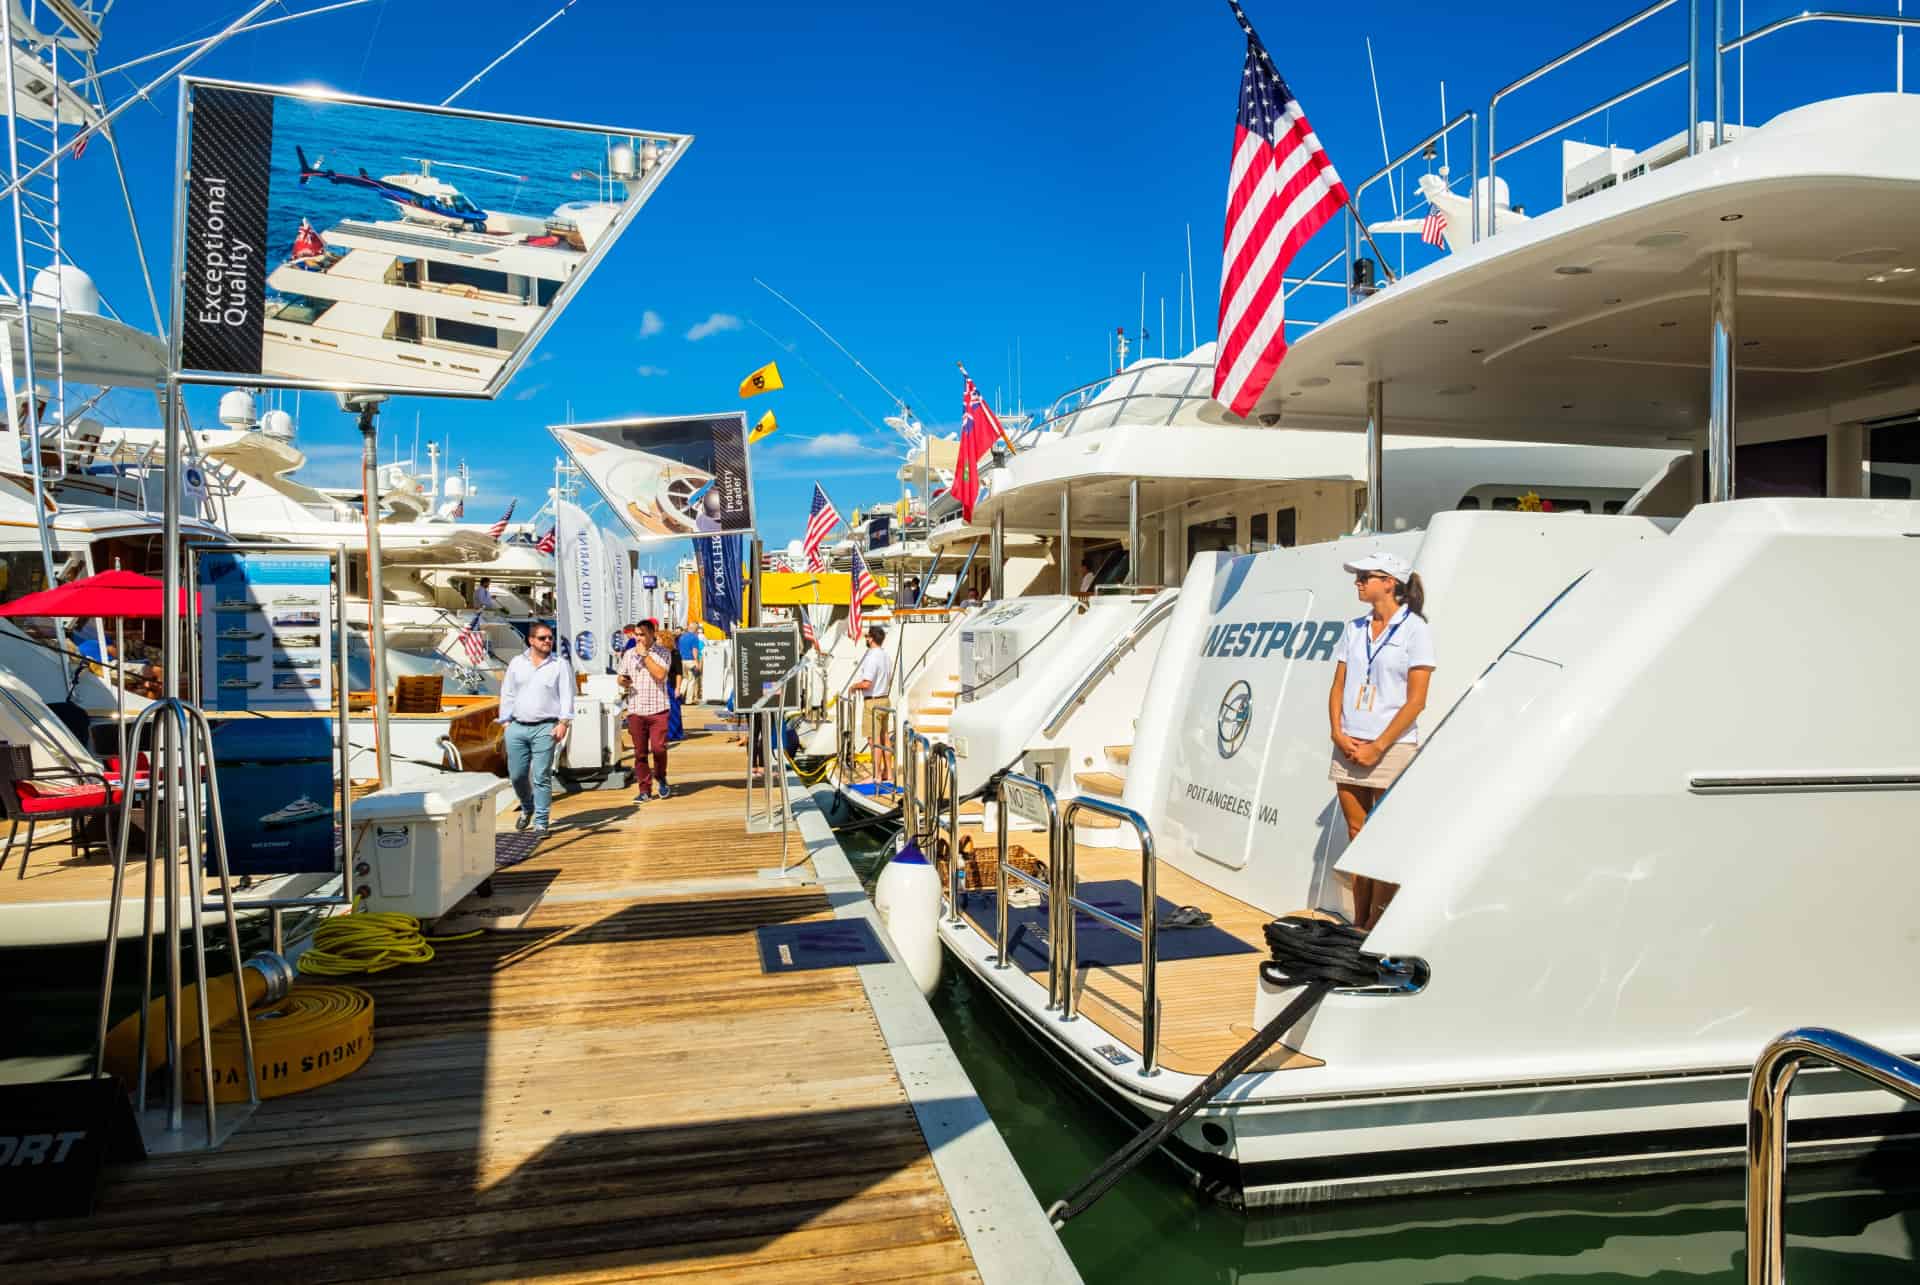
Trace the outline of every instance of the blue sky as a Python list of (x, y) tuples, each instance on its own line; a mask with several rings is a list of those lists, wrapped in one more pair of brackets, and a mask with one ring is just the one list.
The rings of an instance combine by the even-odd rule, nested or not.
[[(697, 134), (697, 141), (528, 366), (494, 404), (411, 399), (388, 404), (386, 435), (449, 437), (481, 489), (468, 516), (491, 518), (517, 495), (523, 516), (541, 504), (556, 450), (544, 426), (563, 420), (734, 409), (740, 377), (769, 358), (780, 358), (788, 388), (745, 405), (778, 413), (782, 432), (755, 450), (756, 497), (770, 546), (799, 535), (812, 480), (821, 479), (843, 512), (895, 494), (896, 437), (868, 426), (825, 385), (829, 380), (875, 425), (891, 407), (878, 389), (752, 279), (762, 276), (809, 310), (933, 426), (958, 421), (962, 359), (990, 398), (1011, 403), (1015, 344), (1028, 408), (1107, 372), (1113, 329), (1137, 330), (1143, 271), (1156, 353), (1162, 295), (1173, 353), (1187, 225), (1191, 227), (1201, 339), (1212, 337), (1225, 176), (1243, 42), (1223, 2), (886, 5), (881, 3), (642, 5), (623, 0), (586, 0), (462, 99), (461, 106)], [(1372, 36), (1388, 139), (1396, 153), (1439, 123), (1441, 79), (1452, 111), (1483, 106), (1491, 92), (1630, 11), (1631, 6), (1379, 3), (1355, 8), (1248, 0), (1248, 10), (1350, 185), (1380, 166), (1382, 151), (1363, 42)], [(547, 13), (548, 1), (466, 0), (458, 5), (389, 1), (236, 39), (195, 70), (262, 83), (316, 83), (398, 100), (438, 101)], [(1502, 103), (1501, 138), (1512, 142), (1683, 58), (1686, 8), (1676, 5), (1625, 39)], [(1811, 97), (1848, 66), (1853, 89), (1893, 88), (1893, 37), (1856, 30), (1785, 36), (1751, 55), (1750, 120)], [(68, 245), (124, 317), (150, 321), (104, 148), (68, 168)], [(120, 138), (155, 268), (167, 254), (174, 98), (123, 116)], [(120, 6), (108, 25), (103, 66), (215, 28), (244, 6), (225, 0), (197, 27), (181, 21), (192, 6)], [(1680, 130), (1686, 107), (1679, 79), (1574, 131), (1573, 137), (1641, 147)], [(304, 398), (300, 441), (321, 484), (355, 482), (356, 433), (329, 400)], [(1516, 200), (1537, 211), (1557, 205), (1558, 148), (1550, 142), (1501, 167)], [(1749, 28), (1800, 6), (1751, 0)], [(196, 420), (211, 420), (216, 391), (200, 390), (189, 401)], [(118, 399), (120, 417), (151, 423), (150, 405)], [(1367, 195), (1368, 217), (1392, 216), (1384, 186)], [(1297, 262), (1310, 267), (1337, 245), (1330, 231)], [(1464, 132), (1452, 148), (1455, 174), (1467, 170)], [(821, 374), (781, 351), (791, 343)]]

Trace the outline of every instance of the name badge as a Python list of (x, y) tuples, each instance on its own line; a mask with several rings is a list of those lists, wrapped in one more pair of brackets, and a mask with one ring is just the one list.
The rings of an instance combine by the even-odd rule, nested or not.
[(1357, 688), (1354, 706), (1356, 712), (1372, 712), (1376, 702), (1376, 687), (1370, 683), (1364, 683)]

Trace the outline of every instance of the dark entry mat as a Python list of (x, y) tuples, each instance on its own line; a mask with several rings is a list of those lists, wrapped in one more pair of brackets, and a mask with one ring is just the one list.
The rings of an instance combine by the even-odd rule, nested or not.
[[(1164, 923), (1177, 907), (1165, 898), (1156, 898), (1161, 928), (1157, 935), (1157, 956), (1162, 962), (1243, 953), (1258, 953), (1258, 948), (1215, 926), (1174, 929)], [(1076, 911), (1077, 962), (1080, 967), (1138, 965), (1142, 960), (1142, 946), (1137, 940), (1081, 911)], [(1043, 900), (1040, 905), (1009, 908), (1008, 951), (1012, 962), (1028, 973), (1046, 970), (1050, 956), (1050, 944), (1047, 939), (1048, 911)], [(1141, 923), (1141, 890), (1138, 884), (1124, 880), (1082, 882), (1078, 897), (1133, 925)], [(997, 889), (962, 893), (962, 910), (991, 935), (997, 923), (998, 903)]]
[(523, 862), (535, 854), (540, 838), (531, 831), (512, 831), (495, 832), (495, 869), (505, 869)]
[(763, 973), (778, 973), (888, 962), (891, 958), (871, 923), (863, 918), (822, 922), (770, 925), (758, 928), (756, 932)]

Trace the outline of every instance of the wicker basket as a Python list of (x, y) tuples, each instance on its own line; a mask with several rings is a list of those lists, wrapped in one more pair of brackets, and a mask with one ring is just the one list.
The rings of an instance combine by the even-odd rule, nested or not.
[[(962, 886), (965, 891), (981, 891), (997, 888), (999, 864), (997, 846), (991, 843), (969, 844), (966, 838), (961, 842), (966, 858), (963, 869)], [(1047, 878), (1047, 864), (1016, 843), (1008, 846), (1009, 859), (1014, 869), (1043, 880)], [(937, 844), (935, 866), (944, 887), (948, 875), (949, 861), (945, 839), (940, 839)]]

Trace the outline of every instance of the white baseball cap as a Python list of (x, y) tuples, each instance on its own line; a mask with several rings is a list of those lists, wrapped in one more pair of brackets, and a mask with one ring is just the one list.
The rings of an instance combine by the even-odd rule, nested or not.
[(1371, 572), (1381, 572), (1404, 584), (1412, 573), (1411, 564), (1404, 558), (1390, 552), (1378, 551), (1343, 564), (1343, 569), (1350, 573)]

